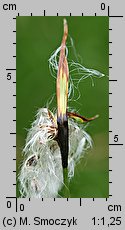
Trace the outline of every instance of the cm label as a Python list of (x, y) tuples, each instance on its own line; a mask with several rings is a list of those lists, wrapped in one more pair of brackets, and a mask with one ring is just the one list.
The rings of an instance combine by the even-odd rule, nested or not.
[(3, 4), (3, 10), (12, 10), (12, 11), (16, 10), (16, 4)]

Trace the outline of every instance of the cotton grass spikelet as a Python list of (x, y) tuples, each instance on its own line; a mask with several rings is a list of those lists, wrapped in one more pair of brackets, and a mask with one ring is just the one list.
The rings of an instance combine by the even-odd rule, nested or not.
[[(37, 114), (36, 118), (31, 127), (28, 133), (25, 146), (23, 151), (25, 158), (22, 165), (18, 179), (19, 179), (21, 197), (44, 198), (50, 198), (59, 197), (59, 192), (64, 186), (68, 191), (68, 182), (74, 175), (75, 165), (79, 162), (80, 158), (84, 156), (84, 154), (88, 148), (92, 147), (92, 140), (91, 138), (84, 129), (83, 123), (91, 121), (98, 117), (97, 115), (91, 118), (86, 118), (78, 114), (73, 111), (68, 112), (68, 100), (72, 93), (73, 83), (71, 79), (71, 75), (73, 73), (77, 70), (82, 74), (81, 78), (77, 79), (77, 89), (80, 82), (83, 78), (88, 76), (92, 78), (92, 76), (101, 77), (104, 75), (99, 72), (94, 70), (90, 70), (76, 63), (72, 62), (70, 66), (75, 68), (71, 70), (71, 74), (68, 68), (68, 64), (67, 60), (68, 50), (66, 46), (66, 41), (68, 34), (68, 28), (66, 20), (64, 18), (64, 33), (61, 45), (49, 59), (49, 63), (52, 74), (57, 75), (57, 111), (53, 113), (47, 108), (40, 108)], [(57, 60), (57, 56), (60, 51), (59, 61)]]
[[(37, 198), (46, 197), (50, 198), (51, 197), (57, 197), (59, 191), (63, 185), (63, 171), (62, 167), (60, 149), (56, 140), (57, 128), (56, 113), (55, 116), (51, 113), (52, 118), (50, 120), (50, 111), (46, 108), (41, 108), (38, 112), (36, 119), (33, 123), (31, 129), (30, 129), (26, 140), (26, 144), (24, 149), (25, 157), (26, 158), (23, 163), (19, 177), (20, 185), (20, 192), (22, 197), (32, 197)], [(69, 120), (69, 145), (68, 168), (68, 176), (70, 180), (74, 175), (74, 169), (76, 164), (79, 160), (84, 154), (85, 150), (92, 146), (92, 141), (90, 137), (84, 130), (81, 126), (78, 126), (76, 122), (72, 120)]]

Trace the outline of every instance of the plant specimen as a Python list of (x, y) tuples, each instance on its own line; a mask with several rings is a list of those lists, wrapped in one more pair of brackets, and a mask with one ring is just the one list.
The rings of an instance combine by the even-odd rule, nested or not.
[[(68, 100), (71, 94), (73, 82), (70, 76), (69, 68), (67, 58), (68, 53), (68, 49), (66, 46), (66, 42), (68, 34), (68, 27), (66, 19), (64, 19), (64, 32), (61, 45), (49, 59), (49, 63), (52, 69), (52, 71), (56, 71), (57, 76), (56, 83), (57, 111), (53, 113), (47, 108), (41, 108), (38, 112), (34, 121), (31, 128), (28, 133), (25, 146), (24, 148), (25, 158), (20, 171), (19, 177), (20, 188), (20, 192), (22, 197), (31, 197), (40, 198), (46, 197), (50, 198), (55, 197), (59, 197), (59, 191), (63, 188), (63, 197), (70, 197), (69, 185), (69, 181), (74, 176), (74, 170), (75, 166), (80, 159), (84, 154), (88, 148), (92, 147), (92, 141), (90, 136), (85, 130), (83, 123), (92, 121), (99, 116), (97, 115), (91, 118), (87, 118), (73, 111), (69, 111), (68, 106)], [(82, 76), (77, 80), (77, 89), (81, 80), (90, 77), (93, 83), (93, 77), (101, 77), (105, 75), (98, 72), (100, 71), (85, 68), (85, 67), (78, 63), (72, 62), (69, 66), (74, 68), (70, 72), (75, 73), (76, 72)], [(58, 52), (59, 54), (59, 60), (57, 60)]]

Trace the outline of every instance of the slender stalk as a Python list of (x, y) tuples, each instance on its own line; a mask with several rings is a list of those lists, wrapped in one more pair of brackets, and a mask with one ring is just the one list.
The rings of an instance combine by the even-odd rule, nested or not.
[(68, 185), (68, 153), (69, 149), (68, 138), (68, 117), (67, 112), (68, 92), (68, 83), (69, 73), (67, 59), (65, 54), (66, 42), (67, 37), (68, 33), (68, 26), (65, 18), (64, 21), (64, 33), (61, 45), (60, 55), (59, 60), (59, 64), (57, 76), (57, 115), (58, 135), (58, 142), (60, 149), (62, 161), (63, 173), (63, 181), (65, 185), (63, 186), (66, 188), (65, 192), (65, 196), (69, 194), (66, 192)]
[(68, 168), (64, 168), (63, 171), (64, 184), (63, 191), (63, 196), (67, 198), (71, 197), (70, 196), (69, 186), (68, 173)]

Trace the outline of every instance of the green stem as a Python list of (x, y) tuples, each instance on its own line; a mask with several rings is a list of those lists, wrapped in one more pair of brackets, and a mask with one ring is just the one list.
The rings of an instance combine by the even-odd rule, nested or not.
[(65, 198), (69, 198), (70, 197), (69, 186), (68, 173), (68, 168), (64, 168), (63, 171), (63, 182), (64, 184), (62, 192), (63, 190), (63, 197)]

